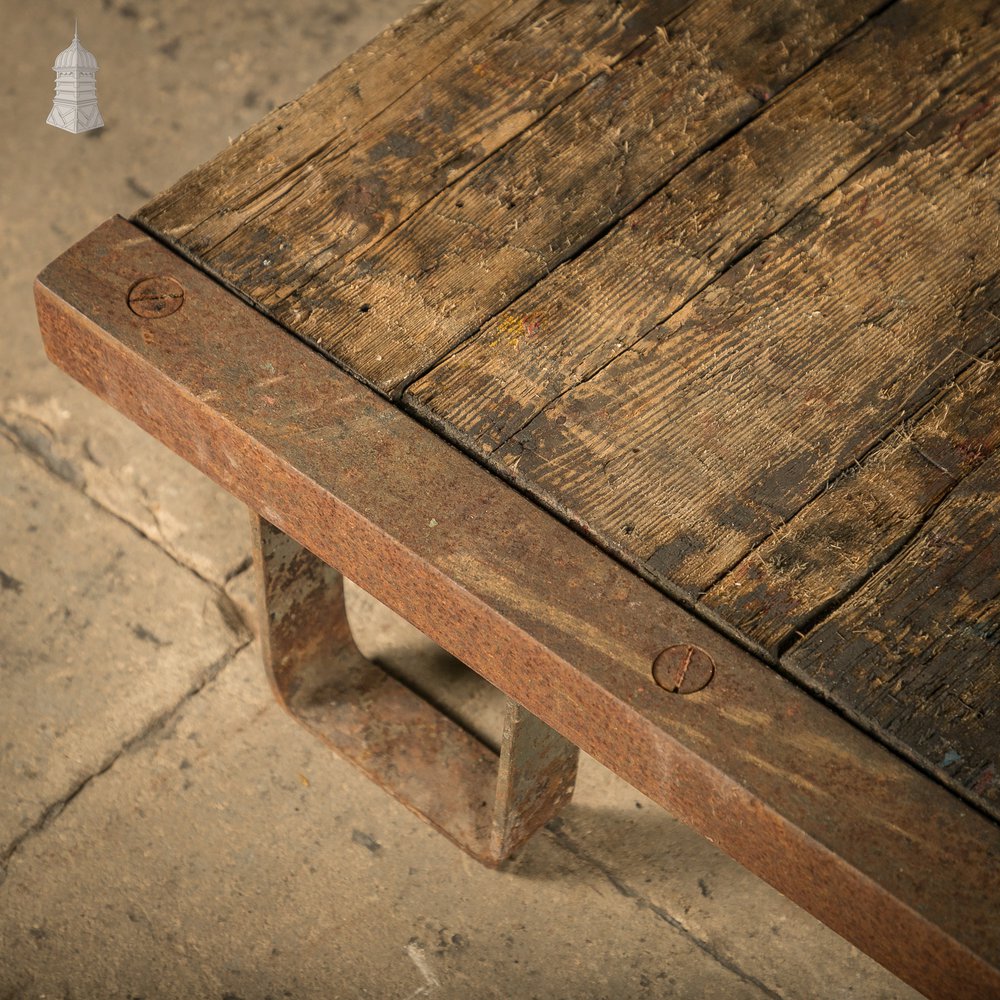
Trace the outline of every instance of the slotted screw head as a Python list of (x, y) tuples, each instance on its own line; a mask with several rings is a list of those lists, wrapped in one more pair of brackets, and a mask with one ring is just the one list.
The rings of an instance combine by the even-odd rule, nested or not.
[(709, 654), (699, 647), (689, 644), (679, 644), (666, 647), (653, 661), (652, 674), (655, 681), (662, 688), (672, 693), (690, 694), (705, 688), (712, 679), (715, 669), (714, 662)]
[(182, 306), (184, 299), (184, 290), (178, 281), (168, 276), (159, 275), (144, 278), (134, 283), (128, 292), (127, 301), (130, 309), (137, 315), (144, 318), (162, 318), (175, 312)]

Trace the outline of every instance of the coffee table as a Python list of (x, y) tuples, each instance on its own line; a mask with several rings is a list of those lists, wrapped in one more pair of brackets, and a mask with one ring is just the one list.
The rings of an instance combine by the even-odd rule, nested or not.
[[(264, 656), (278, 697), (295, 717), (476, 858), (498, 865), (569, 800), (581, 747), (930, 997), (1000, 997), (1000, 543), (998, 539), (998, 170), (1000, 26), (994, 2), (850, 0), (826, 7), (799, 0), (442, 0), (421, 7), (127, 219), (112, 218), (46, 268), (35, 285), (41, 331), (52, 360), (240, 498), (252, 510)], [(343, 607), (342, 572), (502, 690), (508, 700), (499, 755), (355, 648)]]

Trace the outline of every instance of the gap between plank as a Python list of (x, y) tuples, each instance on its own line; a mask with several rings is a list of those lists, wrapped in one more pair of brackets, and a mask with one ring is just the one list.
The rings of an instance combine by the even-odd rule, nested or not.
[[(419, 78), (382, 108), (367, 118), (357, 127), (357, 131), (365, 128), (400, 101), (437, 71), (443, 64), (454, 57), (454, 52), (448, 52), (440, 61), (432, 66)], [(290, 167), (276, 180), (262, 189), (261, 193), (272, 189), (275, 184), (316, 157), (321, 156), (336, 142), (340, 135), (324, 143), (319, 147), (299, 160)], [(341, 67), (339, 65), (323, 75), (300, 97), (275, 109), (272, 113), (282, 110), (289, 103), (296, 103), (313, 90), (322, 85), (323, 81)], [(470, 26), (475, 30), (474, 38), (483, 32), (482, 25), (495, 17), (501, 5), (497, 4), (492, 10)], [(177, 240), (183, 239), (210, 219), (217, 215), (217, 211), (212, 211), (184, 230), (183, 234), (176, 237)], [(406, 18), (396, 19), (366, 45), (347, 58), (349, 59), (361, 52), (381, 38), (384, 33), (390, 30)], [(545, 0), (537, 0), (531, 8), (515, 25), (519, 24), (532, 15)], [(270, 116), (270, 114), (251, 127), (255, 128), (264, 124)], [(344, 152), (348, 152), (356, 144), (352, 143)], [(206, 253), (215, 248), (219, 244), (213, 244)], [(249, 218), (256, 218), (259, 212)], [(143, 207), (138, 213), (145, 212)], [(237, 143), (244, 137), (241, 136)]]
[[(646, 35), (630, 49), (589, 77), (577, 88), (567, 93), (563, 98), (541, 114), (528, 126), (499, 145), (486, 156), (452, 178), (442, 187), (413, 208), (409, 215), (402, 219), (391, 229), (383, 233), (372, 243), (365, 248), (364, 253), (369, 254), (373, 252), (400, 229), (446, 192), (465, 179), (470, 173), (480, 170), (505, 151), (507, 147), (521, 139), (526, 133), (539, 127), (554, 113), (593, 83), (597, 78), (633, 56), (639, 49), (650, 44), (654, 32)], [(273, 302), (270, 306), (275, 307), (314, 280), (326, 270), (344, 263), (348, 258), (346, 254), (327, 263)], [(660, 27), (670, 24), (693, 6), (697, 0), (690, 0), (678, 9)], [(404, 386), (398, 387), (387, 394), (389, 398), (398, 398), (409, 384), (409, 380)], [(325, 252), (321, 249), (307, 264)], [(608, 229), (619, 221), (622, 216), (608, 224)], [(455, 343), (442, 357), (459, 345)], [(888, 0), (887, 6), (900, 0)], [(635, 204), (627, 212), (634, 210)], [(433, 365), (442, 359), (438, 358)]]
[[(692, 152), (689, 158), (679, 163), (672, 172), (647, 194), (637, 199), (619, 214), (603, 225), (568, 255), (547, 269), (546, 278), (586, 253), (614, 229), (622, 224), (632, 214), (663, 191), (678, 175), (693, 167), (702, 159), (730, 140), (754, 122), (780, 98), (798, 86), (832, 55), (849, 42), (860, 32), (900, 0), (887, 0), (885, 2), (819, 55), (795, 78), (784, 85), (753, 111), (747, 118), (704, 146)], [(520, 298), (532, 291), (543, 277), (518, 292), (494, 312), (486, 316), (478, 327), (456, 341), (434, 359), (411, 376), (403, 380), (387, 395), (393, 399), (400, 400), (413, 384), (427, 375), (445, 359), (458, 350), (468, 341), (476, 337), (486, 326), (514, 304)], [(597, 370), (549, 401), (515, 431), (496, 445), (497, 450), (554, 402), (577, 386), (586, 383), (604, 368), (672, 315), (671, 313), (644, 331), (621, 351), (613, 356)], [(759, 244), (782, 230), (783, 226), (741, 250), (733, 260), (727, 263), (725, 269), (692, 294), (692, 298), (701, 292), (745, 256), (753, 251)], [(419, 211), (425, 206), (420, 206), (414, 213)], [(896, 135), (887, 145), (896, 140)], [(498, 147), (497, 153), (504, 147)], [(492, 154), (480, 166), (491, 158)], [(626, 58), (631, 52), (621, 58)]]
[[(916, 426), (929, 415), (947, 393), (973, 368), (987, 360), (1000, 344), (999, 336), (962, 368), (911, 416), (905, 416), (887, 427), (883, 433), (846, 465), (836, 471), (804, 501), (801, 506), (782, 522), (781, 528), (786, 527), (807, 510), (815, 501), (856, 469), (862, 467), (867, 460), (907, 424)], [(817, 609), (807, 620), (805, 630), (798, 630), (778, 644), (776, 655), (779, 660), (795, 642), (802, 638), (873, 577), (893, 557), (878, 561), (869, 574), (845, 591), (843, 599), (831, 598)], [(777, 532), (771, 532), (749, 547), (746, 552), (715, 576), (702, 590), (702, 594), (708, 593), (746, 560), (775, 537)], [(976, 469), (971, 469), (955, 478), (953, 473), (939, 465), (914, 445), (923, 459), (953, 480), (947, 491), (920, 522), (920, 527), (962, 481)], [(898, 551), (903, 551), (909, 539), (900, 541)]]

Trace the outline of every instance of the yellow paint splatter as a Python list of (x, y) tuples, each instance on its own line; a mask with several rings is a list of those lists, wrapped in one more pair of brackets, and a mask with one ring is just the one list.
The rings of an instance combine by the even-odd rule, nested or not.
[(521, 336), (529, 336), (537, 334), (541, 330), (542, 314), (536, 310), (522, 315), (508, 314), (499, 322), (497, 336), (490, 342), (493, 347), (499, 346), (502, 340), (506, 340), (507, 345), (514, 348), (518, 348)]

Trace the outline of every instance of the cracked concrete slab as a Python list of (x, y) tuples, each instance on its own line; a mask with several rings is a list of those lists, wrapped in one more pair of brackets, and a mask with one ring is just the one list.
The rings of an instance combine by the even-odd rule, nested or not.
[(0, 432), (54, 473), (137, 530), (179, 562), (207, 580), (220, 585), (246, 565), (249, 555), (249, 538), (243, 506), (134, 425), (70, 382), (58, 396), (23, 394), (0, 401)]
[(252, 563), (228, 579), (224, 585), (224, 589), (249, 630), (256, 636), (258, 633), (255, 572)]
[[(698, 984), (698, 995), (722, 999), (767, 996), (744, 973), (726, 968), (687, 936), (639, 909), (598, 872), (546, 835), (533, 842), (507, 872), (492, 872), (476, 864), (322, 747), (277, 707), (266, 686), (256, 649), (248, 649), (182, 709), (167, 731), (137, 747), (81, 793), (50, 828), (24, 842), (0, 891), (0, 994), (92, 996), (294, 998), (377, 997), (592, 998), (694, 995), (683, 984)], [(52, 879), (47, 873), (69, 870), (72, 879)]]
[(128, 527), (109, 517), (69, 484), (59, 481), (0, 437), (0, 509), (6, 536), (0, 556), (0, 669), (0, 773), (4, 778), (0, 801), (0, 861), (13, 844), (94, 773), (113, 760), (120, 747), (155, 723), (163, 712), (201, 684), (248, 637), (219, 590), (197, 580)]
[(572, 805), (550, 826), (558, 840), (636, 893), (636, 906), (659, 913), (666, 921), (679, 924), (696, 939), (708, 942), (716, 956), (750, 971), (779, 997), (839, 1000), (918, 1000), (920, 995), (720, 851), (716, 847), (592, 759), (585, 758)]

